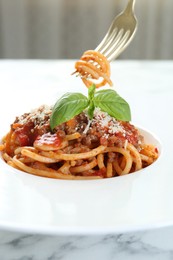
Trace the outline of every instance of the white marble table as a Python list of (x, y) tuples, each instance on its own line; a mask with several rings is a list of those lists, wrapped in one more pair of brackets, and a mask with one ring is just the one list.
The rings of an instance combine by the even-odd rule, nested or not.
[(126, 260), (124, 259), (133, 260), (171, 260), (173, 256), (173, 227), (169, 228), (165, 228), (147, 231), (113, 235), (95, 236), (56, 236), (19, 233), (15, 232), (3, 231), (0, 232), (0, 259), (5, 260), (82, 260), (86, 260), (90, 259), (93, 260), (97, 259), (102, 260)]
[[(94, 259), (105, 260), (122, 260), (126, 259), (131, 260), (169, 260), (173, 259), (173, 226), (169, 224), (161, 227), (150, 227), (145, 230), (116, 233), (117, 234), (88, 235), (84, 234), (76, 235), (65, 235), (55, 234), (53, 235), (22, 232), (15, 230), (0, 229), (0, 259), (5, 260), (82, 260)], [(38, 83), (44, 84), (44, 81), (49, 81), (53, 87), (56, 87), (56, 81), (58, 78), (58, 71), (56, 78), (55, 71), (56, 61), (2, 61), (0, 63), (0, 84), (5, 83), (10, 84), (15, 81), (19, 81), (29, 73), (31, 73), (30, 81)], [(115, 66), (120, 68), (117, 78), (117, 82), (128, 84), (128, 77), (134, 76), (134, 81), (146, 78), (150, 81), (150, 77), (154, 72), (156, 77), (160, 77), (154, 90), (161, 88), (165, 84), (169, 83), (173, 85), (173, 61), (117, 61)], [(72, 62), (70, 62), (69, 72), (71, 71)], [(126, 76), (122, 77), (124, 70)], [(52, 67), (54, 70), (52, 73)], [(27, 88), (28, 83), (26, 82)]]

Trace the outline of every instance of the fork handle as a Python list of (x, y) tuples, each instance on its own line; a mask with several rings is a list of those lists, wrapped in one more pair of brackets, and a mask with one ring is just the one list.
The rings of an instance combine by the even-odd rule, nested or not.
[(126, 8), (125, 7), (125, 12), (128, 13), (135, 11), (134, 10), (135, 0), (129, 0)]

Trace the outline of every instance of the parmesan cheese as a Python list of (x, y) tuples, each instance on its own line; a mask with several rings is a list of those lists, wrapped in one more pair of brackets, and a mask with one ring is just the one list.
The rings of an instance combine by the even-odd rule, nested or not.
[(43, 105), (39, 107), (39, 108), (31, 110), (31, 112), (30, 113), (26, 113), (17, 118), (18, 123), (23, 125), (24, 124), (28, 122), (29, 121), (35, 122), (34, 123), (35, 125), (38, 124), (36, 125), (40, 124), (44, 124), (45, 122), (45, 118), (49, 116), (50, 115), (52, 111), (51, 107), (50, 107), (46, 105)]
[(95, 108), (94, 115), (92, 122), (92, 126), (94, 124), (99, 126), (101, 129), (106, 130), (106, 133), (109, 134), (115, 134), (120, 132), (124, 134), (125, 134), (125, 131), (123, 127), (120, 123), (120, 122), (116, 120), (116, 119), (112, 117), (106, 112), (101, 111), (100, 108)]

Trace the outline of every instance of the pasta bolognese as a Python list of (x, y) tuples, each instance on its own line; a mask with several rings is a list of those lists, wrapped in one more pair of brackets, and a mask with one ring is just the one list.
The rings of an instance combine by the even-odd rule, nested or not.
[(144, 139), (137, 128), (128, 122), (119, 121), (97, 108), (95, 109), (92, 121), (89, 119), (87, 113), (83, 112), (71, 119), (59, 125), (52, 131), (50, 127), (50, 116), (52, 112), (52, 107), (42, 106), (37, 109), (29, 113), (25, 113), (14, 121), (8, 134), (4, 137), (0, 148), (4, 160), (13, 167), (28, 173), (45, 177), (63, 179), (87, 179), (108, 178), (128, 174), (139, 170), (153, 163), (158, 157), (158, 151), (156, 147), (149, 144), (145, 144)]
[[(128, 103), (123, 99), (113, 90), (103, 90), (95, 92), (95, 89), (105, 85), (107, 82), (111, 87), (112, 83), (110, 79), (110, 65), (106, 58), (100, 53), (95, 51), (86, 51), (75, 65), (76, 70), (75, 73), (79, 73), (84, 83), (88, 88), (88, 98), (80, 93), (67, 93), (52, 107), (42, 106), (30, 112), (17, 117), (11, 125), (10, 131), (4, 137), (0, 145), (0, 149), (3, 159), (11, 166), (25, 172), (39, 176), (61, 179), (92, 179), (109, 178), (129, 174), (146, 167), (154, 162), (158, 157), (158, 148), (151, 144), (145, 144), (144, 138), (136, 127), (130, 123), (130, 109)], [(100, 81), (96, 83), (94, 81)]]

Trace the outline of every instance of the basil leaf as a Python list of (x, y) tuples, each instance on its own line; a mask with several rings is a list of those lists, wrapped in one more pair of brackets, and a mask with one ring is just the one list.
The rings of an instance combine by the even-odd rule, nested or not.
[(66, 93), (57, 101), (53, 108), (52, 113), (50, 119), (50, 125), (51, 129), (53, 129), (57, 126), (71, 119), (75, 116), (79, 114), (87, 107), (88, 107), (89, 102), (87, 98), (87, 97), (80, 93)]
[(131, 119), (131, 115), (130, 108), (127, 102), (122, 98), (118, 95), (116, 91), (108, 89), (104, 89), (106, 90), (101, 90), (96, 92), (94, 97), (93, 99), (94, 105), (95, 107), (99, 107), (102, 111), (106, 112), (111, 116), (117, 119), (118, 120), (126, 121), (130, 121)]

